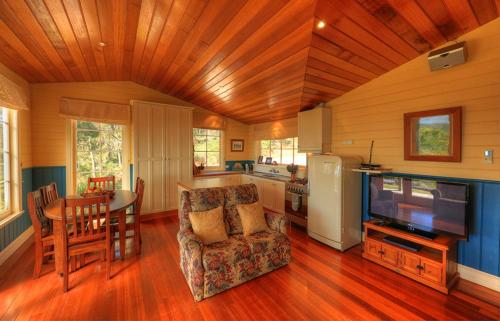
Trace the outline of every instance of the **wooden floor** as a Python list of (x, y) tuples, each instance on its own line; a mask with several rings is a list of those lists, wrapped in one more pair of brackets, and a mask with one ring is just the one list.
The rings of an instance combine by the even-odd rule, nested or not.
[[(114, 277), (109, 281), (105, 281), (105, 268), (102, 262), (92, 263), (70, 276), (70, 292), (63, 294), (62, 281), (53, 271), (53, 266), (46, 266), (44, 275), (38, 279), (32, 279), (33, 255), (32, 247), (25, 252), (9, 271), (0, 277), (0, 320), (216, 320), (500, 320), (499, 298), (497, 293), (464, 281), (447, 296), (396, 274), (361, 258), (361, 252), (359, 246), (343, 254), (308, 238), (304, 231), (294, 228), (291, 232), (293, 261), (290, 265), (196, 304), (178, 266), (179, 257), (176, 239), (177, 219), (164, 217), (144, 222), (142, 227), (143, 237), (143, 253), (138, 259), (131, 255), (126, 260), (113, 263)], [(478, 296), (471, 296), (467, 292), (474, 292)], [(496, 302), (496, 306), (485, 301)]]

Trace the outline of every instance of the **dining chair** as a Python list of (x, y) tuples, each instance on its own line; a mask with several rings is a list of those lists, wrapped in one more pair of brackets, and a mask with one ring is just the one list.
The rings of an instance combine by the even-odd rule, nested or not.
[(42, 266), (47, 257), (54, 255), (54, 238), (51, 226), (50, 221), (44, 214), (44, 209), (45, 205), (41, 191), (37, 190), (27, 194), (27, 200), (29, 213), (34, 231), (35, 255), (35, 260), (33, 276), (34, 278), (38, 278), (41, 272)]
[(87, 189), (90, 190), (94, 189), (98, 187), (104, 190), (111, 191), (115, 190), (115, 176), (108, 176), (104, 177), (89, 177), (88, 180), (88, 184)]
[(63, 286), (64, 292), (68, 292), (69, 274), (69, 269), (68, 262), (74, 258), (85, 254), (98, 252), (105, 253), (106, 263), (106, 277), (109, 281), (111, 274), (111, 243), (110, 224), (105, 223), (110, 221), (110, 200), (109, 195), (99, 196), (99, 197), (71, 199), (72, 198), (66, 198), (61, 201), (62, 225), (63, 237)]
[[(140, 218), (144, 192), (145, 184), (144, 180), (139, 177), (138, 176), (136, 180), (135, 193), (138, 195), (132, 207), (132, 211), (126, 213), (126, 218), (125, 239), (129, 238), (133, 238), (134, 244), (134, 251), (138, 256), (141, 252), (141, 244), (142, 242), (140, 230)], [(112, 224), (112, 235), (115, 236), (118, 231), (118, 223), (115, 219)], [(113, 247), (117, 239), (118, 240), (121, 240), (121, 235), (118, 237), (114, 237)], [(133, 231), (133, 235), (127, 235), (127, 231)], [(122, 241), (121, 244), (125, 244)]]
[(45, 206), (46, 205), (58, 199), (59, 195), (58, 196), (57, 186), (55, 182), (53, 182), (45, 186), (40, 187), (39, 191), (41, 191), (43, 198)]

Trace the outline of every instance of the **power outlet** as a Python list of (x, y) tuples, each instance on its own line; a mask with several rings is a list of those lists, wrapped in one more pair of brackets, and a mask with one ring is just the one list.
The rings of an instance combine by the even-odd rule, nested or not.
[(483, 157), (483, 163), (486, 164), (493, 164), (493, 150), (484, 150)]

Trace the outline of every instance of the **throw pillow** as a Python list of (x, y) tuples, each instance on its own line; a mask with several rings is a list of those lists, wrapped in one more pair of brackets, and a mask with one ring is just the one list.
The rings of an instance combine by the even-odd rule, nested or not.
[(228, 239), (223, 218), (223, 213), (222, 206), (209, 210), (200, 212), (189, 212), (189, 219), (190, 219), (194, 234), (198, 236), (205, 245), (223, 241)]
[(269, 230), (265, 219), (264, 212), (262, 206), (259, 202), (248, 204), (240, 204), (236, 205), (242, 224), (244, 237), (258, 232)]

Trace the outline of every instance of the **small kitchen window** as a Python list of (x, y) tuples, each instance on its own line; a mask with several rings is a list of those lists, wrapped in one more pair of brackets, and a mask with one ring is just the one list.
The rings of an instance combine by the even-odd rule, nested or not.
[(301, 165), (305, 166), (306, 162), (307, 154), (298, 152), (298, 137), (293, 137), (291, 138), (280, 139), (270, 140), (260, 140), (260, 154), (264, 159), (267, 157), (272, 157), (272, 160), (280, 164), (289, 164), (293, 163), (297, 165)]
[(222, 130), (211, 129), (193, 128), (194, 161), (196, 166), (203, 166), (206, 168), (214, 168), (214, 169), (222, 167)]

